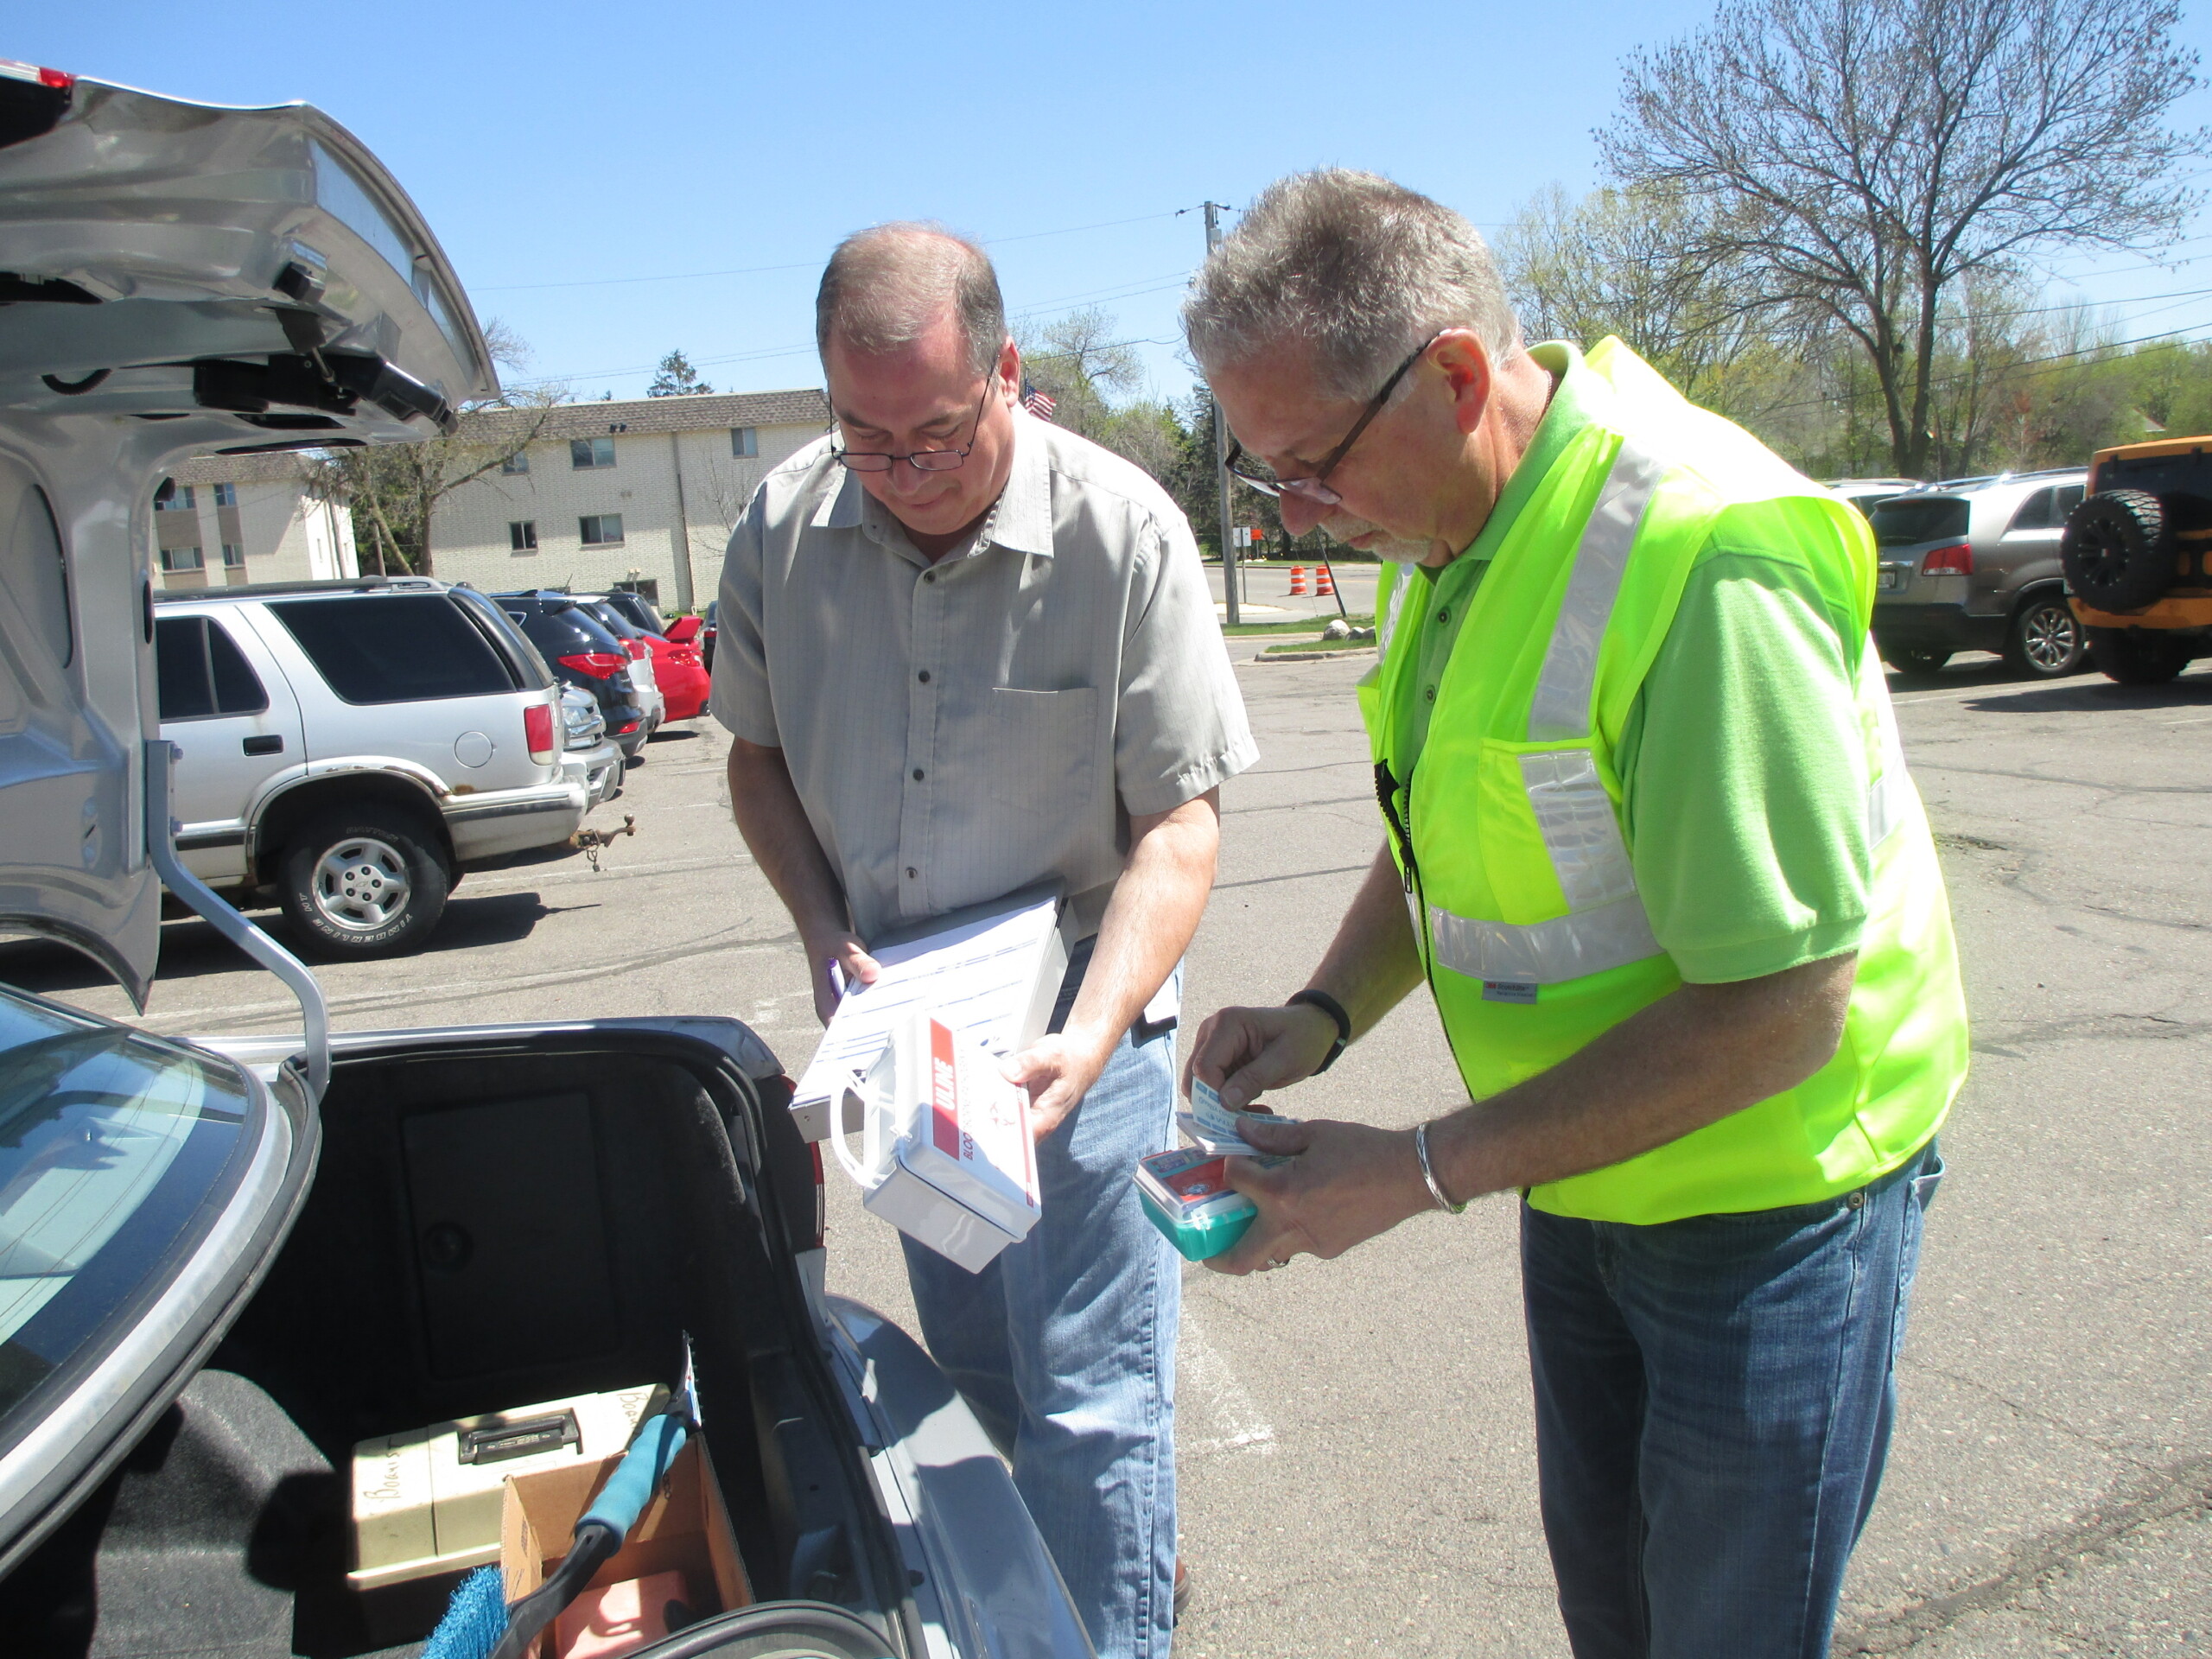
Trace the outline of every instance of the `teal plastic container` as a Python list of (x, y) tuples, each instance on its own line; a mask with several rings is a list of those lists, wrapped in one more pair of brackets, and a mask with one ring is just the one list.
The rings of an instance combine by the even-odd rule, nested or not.
[(1249, 1228), (1258, 1211), (1248, 1199), (1241, 1207), (1215, 1212), (1189, 1222), (1172, 1217), (1149, 1193), (1139, 1186), (1138, 1196), (1147, 1217), (1187, 1261), (1200, 1262), (1232, 1248)]

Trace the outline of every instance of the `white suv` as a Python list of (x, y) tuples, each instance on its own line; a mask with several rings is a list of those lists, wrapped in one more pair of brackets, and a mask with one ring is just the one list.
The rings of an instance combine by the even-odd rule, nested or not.
[(188, 869), (215, 887), (271, 889), (293, 925), (325, 952), (354, 957), (390, 954), (417, 945), (435, 925), (461, 871), (506, 855), (566, 842), (592, 803), (588, 784), (563, 766), (566, 736), (558, 683), (505, 614), (472, 590), (417, 579), (252, 585), (155, 597), (161, 732), (181, 750), (174, 786), (179, 848)]

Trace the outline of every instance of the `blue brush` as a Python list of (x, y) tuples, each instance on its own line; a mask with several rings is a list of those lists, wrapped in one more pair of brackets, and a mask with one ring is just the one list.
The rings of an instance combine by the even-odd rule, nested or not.
[(420, 1659), (486, 1659), (507, 1630), (508, 1618), (500, 1570), (489, 1565), (467, 1574), (454, 1589), (445, 1614), (422, 1648)]

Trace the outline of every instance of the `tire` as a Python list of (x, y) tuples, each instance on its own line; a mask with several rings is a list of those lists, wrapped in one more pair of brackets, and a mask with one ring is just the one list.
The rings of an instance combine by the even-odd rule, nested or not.
[(283, 860), (279, 900), (293, 927), (327, 956), (359, 959), (392, 956), (420, 947), (442, 915), (451, 884), (436, 844), (417, 819), (371, 806), (327, 814), (306, 824), (288, 845)]
[(2096, 669), (2120, 685), (2149, 686), (2166, 683), (2175, 678), (2194, 658), (2196, 640), (2192, 638), (2139, 630), (2094, 628), (2088, 630), (2089, 651)]
[(1932, 675), (1937, 673), (1950, 659), (1952, 652), (1931, 648), (1883, 646), (1879, 648), (1882, 658), (1900, 672), (1916, 675)]
[(2102, 492), (2087, 498), (2069, 514), (2061, 542), (2063, 569), (2072, 591), (2096, 609), (2120, 612), (2139, 610), (2164, 594), (2177, 574), (2174, 545), (2165, 511), (2157, 497), (2143, 491), (2123, 489)]
[(2080, 671), (2087, 651), (2086, 632), (2073, 613), (2063, 594), (2053, 589), (2031, 595), (2018, 609), (2009, 626), (2003, 653), (2007, 664), (2016, 675), (2034, 679), (2052, 679), (2071, 675)]

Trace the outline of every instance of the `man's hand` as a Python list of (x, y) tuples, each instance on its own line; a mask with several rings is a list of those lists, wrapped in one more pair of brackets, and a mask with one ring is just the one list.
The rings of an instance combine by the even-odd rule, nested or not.
[(1308, 1077), (1325, 1058), (1338, 1034), (1336, 1024), (1327, 1013), (1307, 1003), (1270, 1008), (1231, 1007), (1211, 1014), (1199, 1027), (1183, 1074), (1183, 1092), (1187, 1096), (1193, 1074), (1217, 1087), (1226, 1107), (1242, 1111), (1268, 1090), (1287, 1087)]
[(868, 953), (861, 939), (849, 931), (842, 931), (802, 939), (810, 965), (814, 1001), (818, 1019), (826, 1027), (842, 997), (828, 969), (835, 963), (847, 986), (873, 983), (880, 974), (880, 964)]
[(1102, 1049), (1094, 1043), (1084, 1043), (1064, 1033), (1047, 1036), (1006, 1059), (1001, 1069), (1009, 1079), (1025, 1087), (1029, 1093), (1033, 1135), (1040, 1143), (1058, 1127), (1098, 1077), (1113, 1051), (1113, 1042)]
[(1284, 1263), (1300, 1252), (1332, 1259), (1434, 1205), (1424, 1182), (1411, 1131), (1389, 1131), (1348, 1122), (1320, 1121), (1290, 1127), (1250, 1122), (1239, 1128), (1247, 1143), (1262, 1152), (1300, 1154), (1273, 1168), (1262, 1168), (1252, 1159), (1235, 1155), (1225, 1160), (1230, 1185), (1255, 1201), (1260, 1211), (1235, 1249), (1209, 1259), (1206, 1267), (1236, 1275)]

